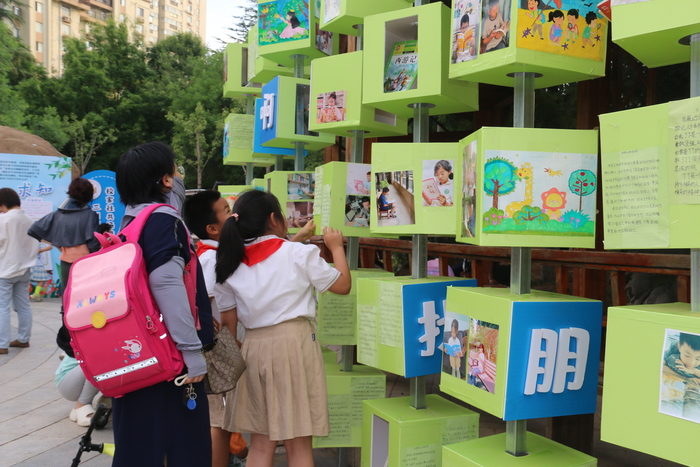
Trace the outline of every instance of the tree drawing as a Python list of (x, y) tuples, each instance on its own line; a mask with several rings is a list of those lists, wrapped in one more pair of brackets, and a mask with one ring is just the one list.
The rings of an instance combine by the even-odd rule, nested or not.
[(582, 211), (582, 198), (595, 192), (597, 181), (596, 176), (592, 171), (584, 169), (579, 169), (571, 173), (568, 183), (569, 189), (575, 194), (579, 196), (579, 211)]
[(484, 167), (484, 189), (486, 194), (493, 197), (493, 208), (498, 208), (498, 196), (510, 193), (515, 189), (515, 182), (520, 179), (517, 175), (517, 168), (508, 160), (497, 157), (486, 160)]

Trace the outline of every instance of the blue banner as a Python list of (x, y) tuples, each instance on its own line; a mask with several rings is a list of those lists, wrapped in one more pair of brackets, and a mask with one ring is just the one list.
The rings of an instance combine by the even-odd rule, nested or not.
[(91, 205), (93, 211), (97, 212), (100, 219), (100, 223), (108, 223), (111, 227), (112, 233), (117, 233), (120, 223), (125, 211), (125, 206), (121, 201), (116, 186), (115, 172), (107, 170), (98, 170), (87, 173), (83, 177), (89, 180), (93, 185), (95, 191)]

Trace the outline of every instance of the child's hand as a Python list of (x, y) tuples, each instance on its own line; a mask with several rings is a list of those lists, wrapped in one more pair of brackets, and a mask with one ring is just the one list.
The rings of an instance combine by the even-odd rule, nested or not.
[(343, 249), (343, 234), (339, 230), (329, 227), (323, 227), (324, 243), (331, 251), (339, 249)]
[(293, 237), (293, 241), (298, 242), (304, 242), (310, 239), (314, 234), (315, 228), (315, 224), (313, 220), (311, 220)]

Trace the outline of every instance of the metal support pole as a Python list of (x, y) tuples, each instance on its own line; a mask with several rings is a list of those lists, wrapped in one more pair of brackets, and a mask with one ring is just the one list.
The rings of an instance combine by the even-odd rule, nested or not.
[(246, 163), (245, 167), (245, 171), (246, 185), (250, 185), (253, 183), (254, 173), (253, 168), (254, 170), (254, 164), (249, 162), (250, 163)]
[(357, 29), (358, 33), (356, 41), (356, 51), (360, 51), (363, 50), (364, 36), (364, 26), (363, 24), (359, 24), (354, 27)]
[(417, 376), (409, 379), (410, 383), (410, 398), (411, 406), (415, 409), (427, 409), (426, 398), (426, 376)]
[(276, 155), (275, 157), (275, 161), (274, 170), (277, 171), (282, 171), (283, 169), (283, 163), (284, 157), (281, 155)]
[[(246, 115), (255, 115), (255, 96), (249, 93), (246, 97)], [(254, 167), (253, 163), (246, 163), (245, 167), (245, 171), (246, 185), (251, 185), (253, 181), (254, 175)]]
[[(517, 128), (530, 128), (534, 127), (535, 95), (534, 90), (535, 73), (515, 73), (513, 126)], [(532, 249), (528, 247), (513, 247), (511, 254), (511, 277), (510, 292), (514, 294), (529, 294), (531, 289), (531, 266)], [(527, 455), (526, 446), (527, 420), (506, 421), (506, 452), (516, 457)]]
[[(304, 171), (304, 149), (305, 143), (295, 142), (294, 146), (295, 148), (295, 158), (294, 171)], [(292, 56), (294, 60), (294, 78), (304, 78), (304, 67), (306, 55), (297, 54)], [(305, 109), (303, 100), (297, 98), (296, 105), (296, 128), (304, 128), (305, 125), (304, 118)]]
[[(690, 38), (691, 55), (690, 66), (690, 97), (695, 97), (700, 96), (700, 34), (693, 34)], [(690, 276), (691, 284), (691, 310), (696, 312), (700, 311), (700, 249), (695, 248), (690, 250), (691, 262)]]
[(526, 445), (526, 437), (527, 429), (526, 431), (527, 420), (518, 420), (516, 421), (508, 421), (506, 427), (506, 452), (516, 457), (521, 457), (528, 454), (525, 449)]

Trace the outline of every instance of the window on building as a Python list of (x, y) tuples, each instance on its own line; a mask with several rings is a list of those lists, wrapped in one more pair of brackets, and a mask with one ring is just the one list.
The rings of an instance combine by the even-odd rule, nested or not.
[(64, 16), (70, 16), (71, 12), (70, 8), (65, 6), (61, 6), (61, 15)]
[(142, 17), (144, 17), (144, 13), (145, 13), (143, 8), (137, 6), (136, 11), (137, 16)]
[(71, 34), (71, 26), (66, 24), (62, 24), (61, 27), (61, 34), (64, 36), (70, 36)]
[(157, 26), (154, 24), (150, 24), (149, 27), (150, 30), (153, 31), (157, 31)]
[(35, 9), (37, 13), (43, 13), (43, 4), (40, 2), (35, 2)]
[(136, 31), (140, 33), (143, 33), (144, 29), (142, 24), (137, 24), (136, 27)]
[(149, 20), (150, 23), (154, 23), (155, 17), (156, 19), (156, 14), (152, 13), (150, 13)]
[(35, 31), (38, 33), (43, 33), (43, 23), (39, 22), (36, 22), (35, 25)]
[(20, 7), (14, 6), (12, 8), (12, 12), (17, 16), (22, 17), (22, 11)]
[(13, 36), (16, 38), (20, 38), (20, 29), (18, 27), (14, 26), (13, 27)]
[(36, 42), (36, 51), (41, 53), (42, 51), (43, 53), (43, 43), (41, 42)]
[(192, 23), (192, 17), (189, 17), (188, 15), (187, 19), (187, 23), (190, 24)]
[(120, 22), (124, 22), (126, 20), (126, 16), (124, 14), (120, 14), (119, 16), (119, 20)]
[(120, 0), (120, 5), (125, 7), (126, 5), (126, 0)]
[(153, 43), (157, 42), (157, 37), (153, 36), (149, 36), (149, 39), (151, 43)]

